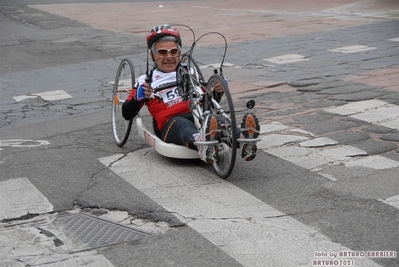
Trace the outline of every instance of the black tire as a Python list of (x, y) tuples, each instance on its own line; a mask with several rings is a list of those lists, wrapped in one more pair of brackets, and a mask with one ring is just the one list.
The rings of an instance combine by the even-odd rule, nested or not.
[[(222, 133), (219, 141), (219, 147), (223, 150), (219, 150), (217, 160), (212, 164), (215, 171), (221, 178), (225, 179), (229, 177), (234, 167), (236, 158), (237, 148), (237, 129), (233, 101), (227, 84), (223, 77), (217, 74), (213, 74), (209, 79), (207, 85), (207, 96), (205, 100), (204, 106), (214, 114), (218, 115), (222, 129)], [(223, 88), (223, 95), (219, 94), (215, 92), (215, 86), (218, 82)], [(221, 109), (217, 109), (215, 106), (215, 102), (219, 103)], [(208, 100), (212, 99), (212, 101)]]
[(116, 73), (115, 82), (113, 90), (112, 103), (112, 127), (114, 139), (117, 146), (121, 147), (125, 144), (128, 139), (131, 129), (133, 120), (125, 120), (122, 115), (122, 107), (124, 100), (126, 100), (130, 93), (133, 87), (135, 82), (135, 78), (134, 69), (132, 62), (128, 59), (124, 59), (120, 64)]

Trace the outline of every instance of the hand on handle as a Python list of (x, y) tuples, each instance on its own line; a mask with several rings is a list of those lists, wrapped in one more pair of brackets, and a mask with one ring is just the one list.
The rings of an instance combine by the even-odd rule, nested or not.
[(146, 83), (144, 83), (140, 85), (137, 90), (136, 95), (135, 97), (137, 101), (142, 101), (150, 98), (152, 92), (152, 88), (148, 88), (148, 84)]

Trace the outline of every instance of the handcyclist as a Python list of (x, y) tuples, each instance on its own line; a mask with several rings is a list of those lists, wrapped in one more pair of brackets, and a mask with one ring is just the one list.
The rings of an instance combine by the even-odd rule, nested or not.
[[(194, 141), (209, 141), (217, 139), (221, 132), (221, 127), (216, 115), (209, 114), (204, 121), (202, 129), (199, 133), (194, 123), (194, 118), (188, 106), (179, 94), (176, 87), (169, 88), (161, 92), (162, 96), (162, 102), (158, 99), (150, 99), (151, 93), (153, 89), (162, 84), (176, 81), (176, 69), (179, 63), (181, 52), (182, 41), (179, 33), (174, 27), (165, 24), (154, 27), (149, 33), (146, 38), (147, 45), (152, 59), (156, 66), (152, 75), (151, 86), (149, 89), (145, 74), (138, 78), (137, 89), (132, 90), (122, 107), (122, 115), (127, 120), (133, 119), (138, 113), (141, 107), (146, 104), (150, 113), (153, 118), (153, 124), (154, 130), (157, 136), (167, 143), (172, 143), (185, 146), (192, 149), (198, 150), (201, 159), (210, 165), (217, 159), (217, 152), (212, 146), (198, 145), (194, 145)], [(243, 138), (256, 138), (259, 134), (260, 128), (257, 117), (253, 113), (248, 113), (243, 116), (241, 127), (241, 134)], [(256, 155), (256, 143), (249, 144), (245, 142), (241, 144), (242, 156), (246, 161), (250, 161), (254, 159)], [(221, 92), (222, 86), (216, 86), (215, 90)]]

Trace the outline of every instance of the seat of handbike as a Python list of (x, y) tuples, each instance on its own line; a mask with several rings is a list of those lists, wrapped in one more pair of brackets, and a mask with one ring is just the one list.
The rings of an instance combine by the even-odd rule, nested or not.
[(199, 154), (196, 150), (190, 149), (184, 146), (170, 143), (166, 143), (161, 140), (154, 132), (145, 126), (141, 117), (137, 115), (136, 122), (137, 130), (139, 134), (144, 140), (146, 142), (152, 147), (160, 154), (166, 157), (172, 158), (185, 159), (195, 159), (199, 158)]

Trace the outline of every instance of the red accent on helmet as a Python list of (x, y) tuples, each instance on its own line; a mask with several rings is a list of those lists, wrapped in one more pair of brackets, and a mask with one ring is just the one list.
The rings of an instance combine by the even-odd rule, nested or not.
[(171, 36), (175, 37), (180, 47), (182, 44), (181, 38), (179, 33), (176, 29), (169, 25), (165, 24), (163, 25), (155, 26), (146, 37), (147, 44), (149, 49), (151, 49), (153, 43), (165, 36)]

